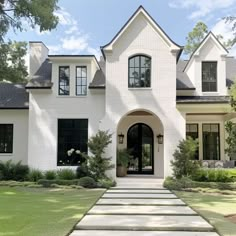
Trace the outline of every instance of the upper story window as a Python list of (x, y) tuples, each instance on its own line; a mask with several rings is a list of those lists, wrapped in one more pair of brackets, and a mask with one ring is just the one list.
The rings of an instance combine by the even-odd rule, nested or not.
[(70, 71), (69, 66), (60, 66), (59, 69), (59, 95), (69, 95), (70, 93)]
[(133, 88), (150, 87), (151, 85), (151, 58), (147, 56), (142, 55), (138, 55), (130, 58), (129, 59), (129, 77), (128, 86), (129, 88)]
[(205, 92), (216, 92), (217, 90), (217, 62), (202, 62), (202, 91)]
[(76, 95), (81, 96), (87, 95), (87, 67), (85, 66), (77, 66), (76, 69)]
[(13, 124), (0, 124), (0, 153), (12, 153), (13, 151)]

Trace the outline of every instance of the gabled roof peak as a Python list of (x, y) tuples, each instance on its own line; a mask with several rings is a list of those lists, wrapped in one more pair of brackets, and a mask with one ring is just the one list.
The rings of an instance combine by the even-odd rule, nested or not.
[(141, 4), (138, 8), (129, 19), (125, 24), (120, 30), (109, 43), (101, 47), (102, 52), (104, 57), (105, 57), (105, 53), (104, 52), (105, 50), (112, 51), (113, 47), (114, 44), (129, 26), (140, 13), (144, 13), (143, 14), (151, 24), (159, 33), (160, 35), (169, 46), (172, 49), (170, 50), (174, 50), (182, 52), (183, 47), (177, 44), (173, 41), (170, 38), (164, 31), (151, 16)]
[(199, 55), (199, 53), (204, 44), (211, 38), (212, 38), (215, 43), (222, 49), (222, 55), (227, 55), (228, 53), (228, 51), (215, 35), (212, 31), (209, 31), (208, 33), (191, 55), (188, 62), (185, 67), (183, 71), (185, 71), (187, 68), (190, 62), (191, 62), (194, 55)]

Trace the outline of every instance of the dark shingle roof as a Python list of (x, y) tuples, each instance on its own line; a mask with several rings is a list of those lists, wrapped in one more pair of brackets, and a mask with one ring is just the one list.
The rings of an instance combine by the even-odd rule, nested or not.
[(29, 95), (25, 88), (25, 84), (14, 84), (2, 82), (0, 82), (0, 109), (28, 109), (29, 105)]
[(179, 60), (177, 64), (177, 77), (176, 86), (177, 90), (193, 90), (195, 89), (191, 81), (186, 73), (184, 72), (183, 71), (185, 67), (188, 62), (188, 61)]
[(89, 84), (89, 88), (93, 89), (97, 88), (101, 88), (104, 89), (105, 87), (105, 80), (106, 82), (105, 73), (105, 62), (106, 61), (102, 60), (100, 62), (99, 60), (99, 65), (101, 69), (96, 71), (95, 75), (92, 82)]
[(177, 104), (194, 104), (198, 103), (202, 104), (207, 103), (207, 104), (218, 103), (229, 103), (229, 96), (177, 96), (176, 99)]
[[(8, 83), (0, 82), (0, 109), (27, 109), (28, 107), (29, 98), (28, 93), (25, 88), (25, 84), (12, 84)], [(43, 88), (43, 89), (52, 87), (51, 77), (52, 69), (52, 65), (48, 59), (44, 62), (28, 84), (27, 83), (26, 88)], [(176, 99), (178, 104), (211, 103), (229, 103), (229, 97), (225, 96), (180, 96)], [(184, 61), (180, 60), (177, 65), (177, 90), (193, 90), (195, 89), (188, 76), (183, 71), (183, 69), (186, 65), (188, 61)], [(105, 74), (105, 63), (103, 59), (99, 63), (101, 69), (96, 72), (92, 82), (90, 83), (89, 88), (94, 89), (104, 89), (106, 81)], [(228, 87), (231, 85), (236, 78), (236, 59), (232, 57), (228, 57), (226, 60), (226, 83)]]
[(30, 80), (26, 86), (26, 88), (30, 89), (37, 88), (51, 88), (52, 86), (51, 77), (52, 69), (52, 65), (48, 59), (46, 59), (42, 64), (41, 66), (35, 74), (36, 75), (33, 75), (31, 80)]

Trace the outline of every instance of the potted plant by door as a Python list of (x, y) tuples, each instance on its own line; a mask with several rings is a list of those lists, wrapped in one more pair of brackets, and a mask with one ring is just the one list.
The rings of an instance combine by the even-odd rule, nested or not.
[(123, 177), (127, 175), (127, 169), (130, 158), (131, 157), (128, 150), (126, 149), (119, 149), (117, 152), (117, 177)]

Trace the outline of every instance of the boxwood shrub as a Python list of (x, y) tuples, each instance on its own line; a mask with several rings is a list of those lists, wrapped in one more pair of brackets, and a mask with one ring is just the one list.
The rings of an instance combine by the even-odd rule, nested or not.
[(95, 180), (91, 177), (85, 176), (87, 177), (83, 177), (79, 179), (78, 184), (83, 187), (86, 188), (96, 188), (97, 186), (97, 184)]
[(234, 173), (234, 169), (200, 169), (194, 174), (193, 174), (191, 178), (196, 181), (205, 182), (234, 182), (236, 179), (236, 170)]

